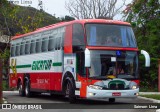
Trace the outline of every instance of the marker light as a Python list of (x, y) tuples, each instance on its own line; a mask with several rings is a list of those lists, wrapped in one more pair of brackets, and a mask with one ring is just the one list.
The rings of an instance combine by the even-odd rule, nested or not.
[(98, 89), (102, 90), (102, 87), (95, 85), (89, 85), (89, 88), (94, 89)]
[(121, 55), (121, 51), (116, 51), (116, 55), (119, 56)]
[(89, 92), (89, 94), (88, 92), (89, 96), (94, 96), (96, 93)]
[(132, 86), (132, 89), (137, 89), (137, 86), (133, 85), (135, 86)]

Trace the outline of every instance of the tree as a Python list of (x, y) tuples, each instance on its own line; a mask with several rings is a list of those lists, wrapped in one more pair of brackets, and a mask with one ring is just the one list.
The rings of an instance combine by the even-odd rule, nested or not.
[[(143, 49), (150, 53), (151, 61), (151, 67), (146, 69), (142, 66), (143, 64), (140, 64), (141, 65), (140, 68), (141, 88), (146, 88), (147, 90), (152, 89), (152, 91), (156, 89), (157, 88), (158, 80), (158, 73), (157, 75), (158, 67), (158, 59), (160, 56), (160, 17), (160, 4), (158, 0), (133, 0), (133, 2), (132, 3), (127, 5), (127, 7), (124, 11), (125, 16), (126, 20), (127, 21), (131, 23), (134, 29), (139, 49)], [(143, 57), (140, 57), (140, 63), (143, 58), (143, 63), (145, 62), (144, 61)]]
[[(33, 31), (38, 28), (41, 27), (42, 27), (62, 21), (60, 19), (47, 13), (42, 10), (38, 10), (34, 8), (30, 7), (25, 7), (19, 6), (12, 4), (6, 0), (0, 0), (0, 38), (2, 34), (3, 35), (8, 35), (3, 37), (11, 36), (10, 37), (15, 35), (18, 34), (22, 34)], [(3, 44), (0, 42), (0, 80), (0, 101), (2, 97), (2, 91), (1, 93), (2, 85), (1, 87), (2, 79), (2, 73), (4, 77), (6, 80), (8, 77), (8, 75), (9, 65), (8, 65), (10, 53), (9, 46), (10, 48), (9, 43), (7, 44)], [(3, 74), (2, 71), (2, 69), (3, 70)], [(5, 81), (8, 82), (8, 80)], [(40, 3), (39, 5), (41, 5)], [(8, 83), (7, 85), (9, 85)], [(3, 66), (3, 69), (2, 68)]]
[(99, 17), (103, 18), (107, 17), (108, 18), (112, 18), (113, 20), (113, 17), (119, 13), (121, 8), (125, 5), (125, 0), (121, 0), (123, 1), (123, 4), (119, 6), (117, 6), (118, 0), (71, 0), (67, 3), (66, 1), (66, 8), (69, 12), (71, 15), (72, 16), (76, 18), (77, 19), (84, 19), (95, 18), (99, 18)]
[(138, 46), (142, 49), (144, 49), (148, 51), (152, 57), (158, 58), (159, 57), (160, 49), (160, 36), (159, 38), (160, 32), (160, 21), (159, 16), (160, 18), (160, 12), (159, 1), (157, 0), (133, 0), (133, 2), (127, 6), (126, 10), (124, 11), (126, 19), (126, 21), (130, 22), (133, 25), (137, 39), (138, 43)]
[[(18, 25), (16, 26), (20, 28), (18, 33), (23, 34), (23, 33), (27, 33), (33, 31), (41, 26), (41, 24), (44, 20), (44, 17), (42, 11), (40, 11), (36, 10), (36, 11), (31, 13), (31, 11), (32, 10), (28, 9), (32, 7), (23, 7), (23, 9), (19, 6), (15, 6), (16, 8), (15, 7), (15, 12), (11, 14), (10, 15), (10, 16), (15, 24), (14, 25), (14, 26)], [(32, 14), (34, 15), (31, 15)]]
[[(11, 4), (6, 0), (1, 0), (0, 3), (0, 38), (3, 35), (8, 35), (10, 37), (16, 34), (17, 33), (26, 33), (30, 31), (32, 31), (39, 27), (43, 19), (41, 18), (43, 18), (42, 14), (37, 11), (38, 12), (35, 12), (33, 16), (28, 14), (29, 10), (28, 12), (25, 8), (23, 12), (22, 9), (22, 8), (13, 4)], [(8, 62), (10, 54), (9, 49), (9, 42), (8, 44), (4, 44), (0, 42), (0, 101), (1, 103), (2, 95), (2, 74), (5, 79), (8, 79), (8, 71), (9, 69)], [(8, 81), (9, 80), (6, 80), (6, 84)]]
[(60, 19), (62, 22), (67, 21), (65, 22), (74, 20), (76, 19), (70, 16), (65, 15), (67, 16), (60, 18)]

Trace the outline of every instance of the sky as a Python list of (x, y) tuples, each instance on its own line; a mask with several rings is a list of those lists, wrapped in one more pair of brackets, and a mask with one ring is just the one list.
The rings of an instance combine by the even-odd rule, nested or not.
[[(70, 15), (68, 11), (66, 10), (65, 6), (65, 2), (67, 2), (70, 0), (41, 0), (43, 4), (43, 10), (48, 13), (52, 15), (55, 15), (57, 17), (64, 17), (66, 15)], [(41, 7), (38, 7), (39, 0), (7, 0), (10, 1), (18, 5), (25, 6), (29, 6), (30, 4), (30, 6), (38, 9)], [(122, 15), (121, 17), (121, 14), (118, 15), (114, 18), (117, 19), (121, 19)], [(120, 5), (122, 4), (122, 0), (118, 0), (118, 4), (116, 5)], [(126, 4), (130, 3), (132, 0), (126, 0)], [(125, 8), (124, 6), (123, 9)]]

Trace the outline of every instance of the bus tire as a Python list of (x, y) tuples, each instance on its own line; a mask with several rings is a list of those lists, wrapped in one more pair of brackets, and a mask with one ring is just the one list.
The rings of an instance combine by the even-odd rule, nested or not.
[(109, 98), (109, 103), (114, 103), (115, 102), (115, 98)]
[(67, 81), (65, 92), (65, 97), (67, 97), (68, 98), (70, 103), (75, 103), (76, 100), (74, 86), (73, 88), (73, 83), (71, 81)]
[(32, 95), (32, 94), (30, 90), (30, 82), (29, 81), (25, 81), (25, 94), (27, 97), (31, 97)]
[(25, 96), (25, 91), (23, 86), (21, 82), (19, 82), (18, 87), (19, 95), (21, 96)]

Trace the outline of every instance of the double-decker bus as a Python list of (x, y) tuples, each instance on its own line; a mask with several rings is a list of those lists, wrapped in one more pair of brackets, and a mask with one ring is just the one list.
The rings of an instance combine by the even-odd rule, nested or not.
[(75, 101), (76, 98), (97, 99), (102, 99), (107, 98), (111, 102), (115, 102), (115, 98), (136, 98), (139, 92), (139, 86), (138, 61), (138, 57), (141, 52), (145, 57), (145, 65), (150, 67), (150, 58), (148, 53), (143, 50), (139, 51), (136, 42), (135, 37), (130, 24), (126, 22), (118, 21), (114, 20), (96, 19), (85, 19), (83, 20), (76, 20), (69, 22), (64, 22), (55, 24), (40, 28), (35, 31), (21, 35), (13, 37), (11, 41), (10, 73), (9, 75), (10, 83), (9, 82), (11, 88), (17, 87), (20, 95), (29, 97), (34, 94), (38, 93), (42, 93), (46, 92), (52, 95), (57, 94), (61, 94), (68, 98), (71, 103)]

